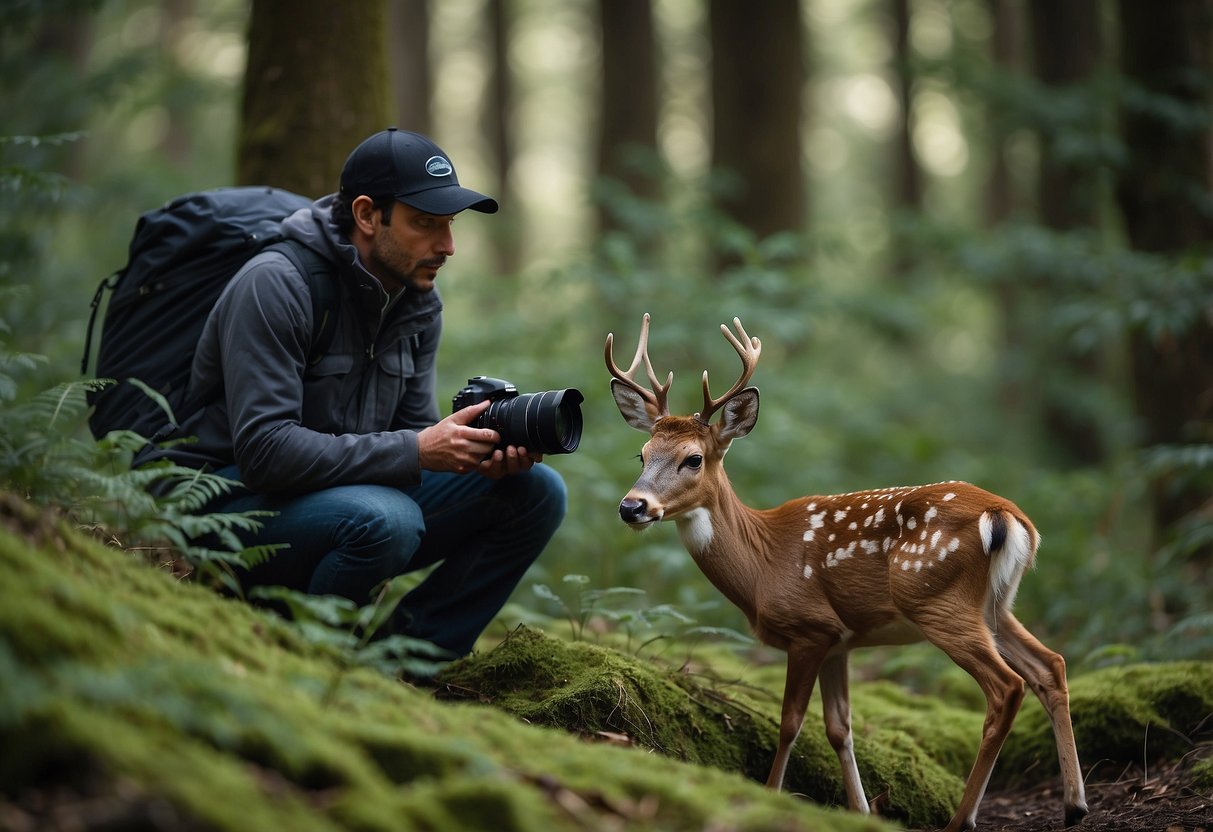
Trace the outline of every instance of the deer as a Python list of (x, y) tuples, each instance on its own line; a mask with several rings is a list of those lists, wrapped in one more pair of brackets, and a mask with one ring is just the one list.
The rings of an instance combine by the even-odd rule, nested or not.
[[(671, 416), (667, 403), (673, 372), (661, 384), (648, 355), (649, 314), (645, 313), (634, 359), (626, 373), (614, 362), (613, 333), (606, 336), (605, 358), (614, 399), (626, 424), (649, 435), (641, 451), (642, 473), (617, 507), (621, 520), (637, 532), (671, 519), (688, 554), (716, 589), (743, 612), (758, 640), (786, 654), (786, 677), (775, 753), (766, 786), (780, 791), (794, 742), (799, 734), (813, 689), (820, 679), (826, 737), (839, 760), (849, 810), (870, 813), (854, 752), (848, 684), (848, 653), (860, 647), (930, 642), (973, 677), (985, 695), (986, 711), (979, 748), (947, 831), (973, 830), (990, 775), (1028, 687), (1039, 698), (1051, 720), (1061, 771), (1065, 826), (1075, 826), (1088, 812), (1072, 725), (1064, 658), (1039, 642), (1011, 612), (1021, 578), (1033, 564), (1041, 536), (1028, 518), (1013, 502), (973, 485), (957, 481), (797, 498), (765, 511), (746, 507), (735, 493), (722, 463), (733, 441), (751, 433), (759, 413), (759, 390), (749, 385), (761, 353), (761, 340), (748, 335), (738, 318), (719, 328), (742, 360), (741, 376), (723, 396), (711, 396), (707, 370), (703, 371), (703, 409), (690, 416)], [(648, 389), (635, 379), (642, 363), (648, 377)]]

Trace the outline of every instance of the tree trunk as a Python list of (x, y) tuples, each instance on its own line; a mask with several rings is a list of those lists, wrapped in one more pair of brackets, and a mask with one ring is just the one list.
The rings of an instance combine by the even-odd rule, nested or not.
[(389, 58), (394, 91), (395, 119), (393, 123), (404, 129), (429, 135), (432, 131), (431, 97), (432, 87), (429, 59), (429, 28), (430, 20), (428, 0), (388, 0), (389, 36)]
[[(1101, 0), (1031, 0), (1027, 9), (1032, 38), (1034, 76), (1052, 91), (1065, 91), (1086, 84), (1102, 69)], [(1096, 384), (1106, 374), (1099, 354), (1076, 355), (1063, 345), (1050, 344), (1059, 361), (1052, 374), (1056, 386), (1041, 388), (1041, 416), (1046, 434), (1060, 458), (1077, 465), (1094, 465), (1106, 457), (1106, 448), (1097, 427), (1099, 414), (1081, 411), (1072, 403), (1074, 386)], [(1045, 131), (1040, 140), (1040, 161), (1037, 177), (1037, 212), (1042, 225), (1059, 233), (1099, 226), (1099, 173), (1091, 163), (1081, 165), (1068, 160), (1058, 147), (1058, 136)], [(1046, 303), (1052, 289), (1045, 280), (1032, 287), (1039, 303)]]
[(334, 191), (346, 156), (361, 140), (390, 124), (389, 74), (386, 50), (387, 0), (362, 0), (356, 3), (334, 3), (317, 0), (253, 0), (249, 32), (249, 51), (242, 105), (237, 178), (240, 183), (273, 185), (315, 197)]
[[(659, 194), (658, 180), (638, 168), (628, 154), (642, 148), (656, 156), (658, 141), (658, 82), (654, 25), (651, 0), (599, 0), (602, 53), (602, 82), (598, 148), (598, 175), (621, 181), (634, 196), (651, 199)], [(606, 205), (599, 208), (599, 222), (602, 230), (620, 227)]]
[(753, 231), (760, 238), (779, 231), (802, 231), (805, 219), (805, 188), (801, 165), (801, 95), (805, 77), (803, 54), (804, 33), (798, 0), (766, 0), (758, 4), (733, 0), (711, 0), (709, 7), (710, 42), (712, 54), (712, 168), (738, 175), (735, 189), (722, 200), (722, 208), (741, 225)]
[(488, 28), (491, 68), (483, 116), (489, 151), (498, 179), (494, 193), (503, 206), (500, 217), (492, 224), (492, 236), (498, 267), (503, 275), (514, 276), (520, 270), (523, 256), (522, 243), (523, 215), (510, 184), (514, 157), (513, 134), (511, 127), (514, 104), (514, 85), (509, 56), (511, 36), (511, 5), (503, 0), (493, 0), (489, 5)]
[(918, 211), (922, 204), (922, 176), (913, 148), (912, 120), (914, 75), (912, 53), (909, 38), (911, 17), (909, 0), (892, 0), (892, 31), (895, 84), (900, 106), (900, 114), (895, 145), (895, 182), (894, 205), (899, 210)]
[[(1209, 0), (1172, 0), (1162, 3), (1119, 0), (1123, 71), (1135, 96), (1127, 98), (1122, 114), (1123, 132), (1131, 157), (1118, 182), (1118, 199), (1131, 245), (1141, 251), (1179, 255), (1190, 253), (1209, 258), (1213, 221), (1205, 207), (1211, 187), (1210, 132), (1207, 119), (1210, 103), (1208, 80), (1213, 74), (1210, 34), (1213, 30), (1213, 3)], [(1213, 442), (1213, 302), (1211, 298), (1202, 315), (1197, 315), (1189, 328), (1154, 337), (1140, 330), (1132, 342), (1136, 404), (1147, 445)], [(1176, 482), (1158, 482), (1154, 497), (1155, 520), (1164, 530), (1209, 500), (1208, 492)], [(1211, 552), (1201, 553), (1207, 566)], [(1185, 112), (1192, 115), (1186, 119), (1176, 116)]]

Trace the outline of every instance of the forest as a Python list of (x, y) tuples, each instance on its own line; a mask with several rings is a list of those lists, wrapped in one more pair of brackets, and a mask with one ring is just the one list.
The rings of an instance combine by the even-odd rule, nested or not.
[[(240, 828), (240, 810), (267, 828), (529, 828), (541, 818), (559, 828), (926, 828), (946, 824), (981, 733), (981, 691), (939, 651), (927, 645), (861, 650), (850, 661), (863, 751), (906, 748), (945, 785), (914, 796), (909, 761), (860, 761), (860, 772), (887, 785), (874, 825), (839, 810), (805, 819), (796, 805), (714, 778), (719, 768), (762, 782), (774, 750), (784, 656), (756, 642), (744, 617), (699, 571), (670, 522), (636, 535), (620, 522), (619, 503), (637, 478), (643, 436), (619, 418), (602, 357), (608, 332), (622, 366), (648, 313), (656, 373), (673, 372), (670, 411), (692, 413), (704, 369), (726, 390), (738, 362), (719, 330), (737, 316), (764, 347), (751, 383), (763, 392), (758, 426), (728, 457), (728, 478), (746, 505), (766, 509), (797, 497), (951, 481), (970, 482), (1016, 502), (1044, 541), (1015, 601), (1016, 616), (1067, 661), (1083, 772), (1127, 801), (1185, 813), (1130, 821), (1093, 805), (1088, 828), (1213, 828), (1213, 610), (1213, 1), (1203, 0), (374, 0), (350, 4), (273, 0), (28, 0), (0, 8), (0, 512), (5, 574), (0, 613), (0, 828)], [(577, 452), (547, 458), (569, 486), (568, 518), (467, 662), (448, 668), (443, 696), (400, 684), (424, 659), (378, 654), (347, 631), (376, 613), (297, 596), (292, 623), (230, 599), (232, 569), (247, 557), (232, 533), (248, 519), (195, 513), (200, 491), (151, 496), (157, 472), (129, 468), (145, 436), (91, 437), (87, 421), (101, 317), (97, 285), (123, 266), (138, 217), (185, 193), (233, 185), (274, 185), (315, 199), (335, 190), (343, 159), (361, 139), (391, 124), (432, 136), (455, 160), (461, 183), (498, 199), (500, 213), (459, 215), (456, 254), (442, 272), (445, 327), (439, 358), (439, 409), (474, 375), (507, 378), (522, 392), (576, 388), (584, 394), (584, 432)], [(696, 707), (733, 696), (738, 727), (761, 711), (751, 760), (723, 761), (657, 731), (644, 687), (624, 689), (656, 666), (693, 679), (672, 685)], [(982, 811), (998, 790), (1054, 783), (1050, 819), (979, 828), (1061, 828), (1055, 757), (1041, 708), (1026, 701)], [(550, 688), (520, 688), (519, 664), (607, 667), (603, 708), (560, 706)], [(799, 743), (813, 747), (794, 792), (845, 808), (836, 762), (811, 710)], [(583, 747), (649, 748), (712, 770), (694, 775), (580, 758)], [(257, 783), (183, 750), (171, 776), (151, 761), (186, 738), (258, 767)], [(538, 740), (510, 733), (517, 718), (599, 743), (552, 744), (552, 763), (518, 762)], [(356, 720), (380, 720), (393, 706), (415, 709), (432, 735), (373, 737)], [(1165, 801), (1155, 780), (1129, 790), (1121, 771), (1149, 763), (1175, 774)], [(257, 680), (247, 699), (208, 680), (210, 667)], [(100, 796), (137, 814), (112, 827), (88, 818)], [(491, 702), (513, 716), (476, 725), (465, 700)], [(279, 714), (268, 701), (282, 674), (300, 681)], [(701, 808), (662, 777), (716, 794)], [(401, 791), (430, 766), (464, 779), (432, 781)], [(388, 774), (350, 762), (354, 746)], [(1144, 736), (1112, 721), (1119, 704)], [(211, 803), (230, 789), (237, 818)], [(136, 728), (156, 724), (164, 735), (139, 740)], [(933, 719), (959, 737), (914, 725)], [(226, 545), (196, 544), (209, 531)]]

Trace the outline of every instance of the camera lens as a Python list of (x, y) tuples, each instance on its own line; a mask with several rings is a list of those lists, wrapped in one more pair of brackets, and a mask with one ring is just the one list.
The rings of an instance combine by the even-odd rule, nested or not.
[(478, 422), (501, 433), (503, 445), (521, 446), (534, 453), (549, 454), (571, 453), (577, 449), (582, 434), (582, 417), (580, 405), (584, 398), (580, 391), (571, 388), (563, 390), (525, 394), (504, 400), (495, 401)]

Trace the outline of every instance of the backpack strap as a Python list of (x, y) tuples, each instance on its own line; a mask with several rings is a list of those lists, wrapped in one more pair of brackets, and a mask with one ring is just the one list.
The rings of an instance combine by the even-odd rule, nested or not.
[[(282, 240), (265, 247), (261, 251), (275, 250), (283, 254), (306, 279), (309, 286), (314, 321), (319, 322), (312, 335), (312, 343), (308, 353), (307, 366), (313, 366), (326, 354), (331, 345), (336, 332), (341, 298), (337, 275), (331, 263), (301, 243), (288, 240)], [(178, 418), (178, 425), (217, 396), (217, 390), (183, 403)], [(171, 436), (178, 426), (170, 423), (156, 433), (149, 441), (154, 444), (164, 441)]]
[(316, 252), (303, 244), (289, 239), (267, 246), (265, 250), (280, 251), (308, 281), (312, 306), (314, 327), (311, 346), (308, 353), (307, 366), (314, 366), (328, 351), (335, 335), (339, 316), (340, 294), (337, 276), (332, 264)]

